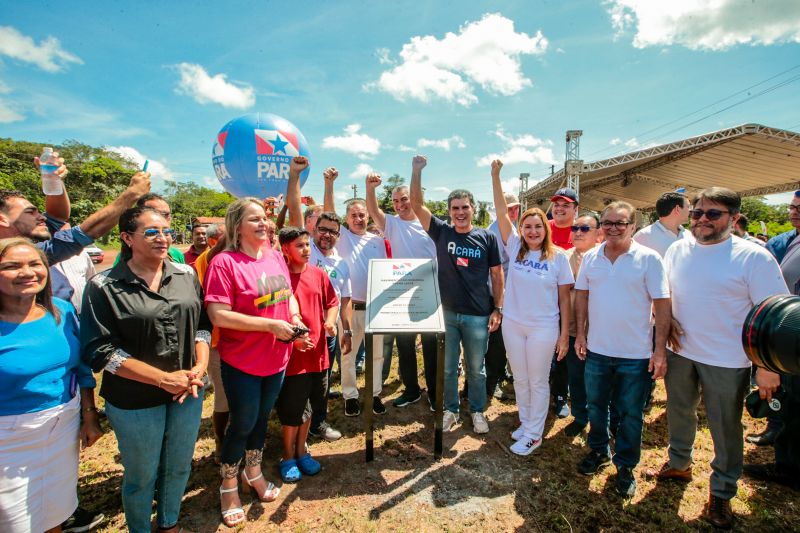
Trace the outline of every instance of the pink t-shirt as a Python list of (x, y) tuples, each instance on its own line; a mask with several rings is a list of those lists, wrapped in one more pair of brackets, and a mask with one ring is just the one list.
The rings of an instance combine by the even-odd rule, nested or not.
[[(212, 260), (205, 275), (205, 302), (231, 305), (232, 311), (251, 316), (290, 321), (289, 299), (292, 293), (288, 269), (281, 253), (265, 247), (261, 258), (257, 260), (241, 252), (225, 251), (217, 255)], [(221, 359), (230, 365), (251, 375), (266, 376), (275, 374), (285, 369), (289, 360), (291, 345), (279, 341), (272, 333), (240, 331), (219, 327), (220, 337), (217, 346)]]

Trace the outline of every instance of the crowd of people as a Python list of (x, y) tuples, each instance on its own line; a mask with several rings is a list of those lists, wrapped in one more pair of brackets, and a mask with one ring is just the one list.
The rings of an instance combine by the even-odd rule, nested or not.
[[(799, 377), (752, 369), (739, 340), (744, 318), (754, 305), (771, 295), (799, 293), (800, 281), (800, 191), (794, 195), (788, 214), (794, 229), (765, 243), (747, 234), (738, 193), (718, 186), (701, 191), (691, 200), (681, 192), (665, 192), (656, 203), (657, 222), (636, 231), (636, 210), (626, 201), (610, 201), (601, 212), (581, 211), (577, 192), (565, 187), (554, 193), (548, 213), (535, 206), (522, 212), (516, 197), (501, 190), (502, 161), (492, 161), (491, 180), (497, 217), (488, 230), (474, 226), (474, 195), (461, 188), (448, 194), (448, 223), (433, 215), (424, 202), (422, 180), (426, 157), (413, 157), (410, 184), (390, 191), (394, 215), (382, 211), (376, 193), (383, 180), (375, 172), (366, 176), (366, 199), (349, 201), (342, 219), (334, 208), (335, 167), (324, 170), (324, 205), (302, 208), (299, 177), (309, 164), (304, 156), (292, 159), (287, 186), (285, 227), (278, 228), (258, 198), (242, 198), (229, 205), (223, 224), (192, 227), (192, 246), (183, 254), (175, 247), (169, 203), (150, 191), (150, 174), (138, 171), (120, 197), (79, 224), (71, 226), (68, 194), (46, 196), (44, 214), (18, 191), (0, 191), (0, 394), (0, 530), (12, 532), (71, 531), (86, 517), (77, 500), (79, 450), (101, 438), (93, 372), (103, 372), (99, 394), (117, 440), (123, 467), (122, 500), (127, 527), (132, 532), (150, 532), (153, 500), (159, 532), (179, 533), (180, 504), (188, 482), (206, 389), (213, 387), (214, 458), (220, 469), (220, 519), (229, 527), (246, 521), (239, 489), (252, 491), (261, 502), (275, 502), (281, 489), (261, 472), (269, 418), (274, 407), (281, 425), (280, 478), (290, 484), (322, 471), (307, 444), (309, 435), (332, 442), (343, 435), (327, 422), (333, 363), (338, 362), (345, 416), (360, 416), (362, 395), (371, 395), (374, 414), (385, 414), (382, 389), (395, 343), (403, 391), (391, 404), (402, 409), (426, 396), (432, 412), (436, 395), (436, 340), (433, 334), (420, 334), (425, 390), (419, 383), (416, 333), (373, 337), (373, 390), (358, 392), (357, 355), (364, 343), (369, 260), (389, 257), (430, 259), (436, 263), (445, 323), (444, 432), (461, 428), (462, 396), (473, 432), (488, 434), (487, 403), (504, 381), (512, 382), (520, 425), (510, 434), (509, 451), (524, 457), (543, 445), (551, 401), (557, 417), (574, 417), (564, 432), (573, 437), (586, 431), (587, 453), (575, 469), (589, 476), (614, 463), (616, 490), (626, 498), (635, 494), (644, 418), (655, 380), (665, 378), (669, 443), (665, 465), (643, 475), (682, 482), (691, 481), (698, 406), (702, 398), (714, 447), (706, 517), (715, 527), (732, 527), (731, 501), (741, 474), (800, 487)], [(764, 400), (784, 387), (784, 416), (767, 429), (775, 450), (774, 464), (744, 465), (742, 410), (752, 379)], [(122, 248), (114, 267), (95, 275), (81, 250), (117, 225)], [(768, 433), (747, 437), (765, 445)], [(68, 174), (62, 160), (58, 176)]]

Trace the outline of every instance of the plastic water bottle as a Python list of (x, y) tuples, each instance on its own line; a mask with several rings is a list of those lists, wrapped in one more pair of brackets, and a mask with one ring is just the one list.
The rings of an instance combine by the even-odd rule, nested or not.
[(42, 189), (45, 195), (61, 195), (63, 192), (63, 186), (62, 181), (59, 176), (54, 173), (59, 167), (57, 161), (53, 155), (53, 151), (51, 147), (45, 147), (40, 157), (40, 169), (42, 181)]

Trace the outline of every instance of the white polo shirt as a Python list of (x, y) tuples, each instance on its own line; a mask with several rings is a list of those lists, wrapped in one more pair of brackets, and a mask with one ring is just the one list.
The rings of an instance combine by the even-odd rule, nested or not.
[(671, 297), (662, 260), (655, 251), (632, 241), (629, 251), (618, 257), (613, 264), (604, 254), (606, 242), (587, 252), (584, 256), (575, 286), (575, 290), (588, 290), (588, 349), (596, 354), (631, 359), (646, 359), (652, 355), (652, 333), (651, 312), (652, 300)]
[(357, 235), (342, 226), (340, 232), (340, 237), (336, 246), (336, 250), (346, 263), (349, 268), (353, 302), (366, 302), (368, 270), (370, 259), (386, 259), (386, 249), (383, 238), (369, 233), (362, 235)]
[(672, 289), (672, 314), (684, 330), (679, 354), (694, 361), (723, 368), (748, 368), (751, 364), (744, 351), (741, 339), (744, 321), (752, 307), (769, 296), (789, 293), (778, 263), (765, 248), (732, 235), (722, 243), (706, 245), (693, 241), (682, 241), (670, 247), (665, 258), (665, 266)]
[(680, 240), (695, 240), (691, 233), (681, 226), (679, 226), (679, 231), (677, 235), (670, 230), (659, 221), (645, 227), (640, 230), (633, 236), (633, 240), (644, 246), (657, 251), (661, 258), (664, 258), (667, 250), (672, 244)]
[(311, 243), (311, 254), (309, 263), (325, 271), (339, 299), (351, 296), (351, 286), (349, 268), (346, 262), (338, 255), (335, 252), (327, 256), (323, 254), (312, 240)]
[(417, 218), (411, 221), (402, 220), (398, 215), (385, 215), (384, 237), (390, 242), (393, 258), (410, 258), (431, 259), (435, 262), (437, 257), (435, 245)]

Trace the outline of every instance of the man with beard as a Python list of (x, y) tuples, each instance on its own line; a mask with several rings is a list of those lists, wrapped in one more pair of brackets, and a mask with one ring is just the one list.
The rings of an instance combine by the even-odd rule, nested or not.
[[(138, 172), (131, 179), (129, 186), (114, 201), (88, 217), (83, 222), (68, 229), (61, 229), (66, 222), (41, 213), (21, 192), (12, 190), (0, 190), (0, 238), (25, 237), (35, 242), (37, 246), (45, 252), (50, 266), (80, 253), (87, 246), (110, 231), (117, 223), (119, 216), (142, 196), (148, 192), (150, 187), (150, 173)], [(68, 301), (72, 297), (73, 290), (65, 276), (56, 270), (51, 270), (53, 295)], [(59, 210), (69, 214), (69, 202), (66, 193), (58, 198), (67, 203)], [(48, 197), (47, 209), (52, 210), (51, 197)]]
[[(777, 262), (764, 248), (731, 235), (741, 207), (741, 199), (735, 191), (721, 187), (713, 187), (699, 192), (690, 214), (693, 240), (681, 240), (670, 246), (665, 256), (665, 265), (672, 290), (672, 311), (675, 323), (669, 340), (674, 352), (669, 353), (666, 377), (669, 459), (658, 472), (647, 472), (659, 479), (672, 479), (688, 483), (692, 478), (692, 454), (697, 424), (697, 407), (702, 396), (715, 453), (711, 464), (710, 493), (704, 516), (714, 527), (729, 529), (734, 524), (730, 501), (735, 496), (743, 462), (743, 430), (741, 422), (744, 398), (749, 385), (751, 363), (746, 356), (740, 340), (744, 320), (753, 306), (769, 296), (788, 293), (787, 288)], [(756, 380), (763, 397), (770, 397), (779, 384), (778, 375), (758, 369)]]
[[(469, 384), (468, 399), (474, 432), (480, 434), (489, 432), (489, 427), (484, 412), (486, 405), (486, 387), (485, 358), (489, 334), (498, 328), (502, 319), (504, 280), (498, 244), (494, 235), (483, 229), (474, 227), (472, 221), (476, 210), (472, 193), (463, 189), (453, 190), (448, 197), (448, 210), (452, 226), (433, 216), (424, 203), (421, 181), (421, 173), (427, 162), (424, 156), (415, 156), (412, 162), (412, 174), (410, 191), (412, 207), (422, 226), (434, 242), (437, 250), (438, 277), (445, 322), (445, 358), (443, 431), (452, 431), (459, 421), (458, 366), (462, 345), (467, 380)], [(493, 285), (490, 293), (488, 282), (490, 277)]]
[[(366, 178), (367, 206), (370, 216), (391, 246), (393, 258), (415, 258), (436, 260), (436, 248), (411, 207), (409, 188), (403, 185), (394, 188), (391, 194), (392, 202), (396, 215), (386, 214), (381, 210), (377, 200), (376, 189), (382, 182), (380, 175), (376, 173), (369, 173)], [(397, 346), (399, 363), (399, 373), (404, 386), (404, 392), (392, 402), (395, 407), (405, 407), (418, 401), (421, 396), (417, 370), (416, 333), (394, 334)], [(432, 407), (435, 397), (436, 373), (436, 356), (437, 350), (435, 334), (422, 334), (423, 361), (428, 398)], [(391, 345), (388, 356), (391, 357)]]
[[(344, 260), (350, 272), (352, 313), (351, 323), (352, 331), (351, 343), (352, 349), (346, 353), (343, 349), (341, 360), (342, 392), (345, 402), (345, 416), (360, 416), (361, 410), (356, 380), (356, 351), (365, 336), (365, 318), (368, 274), (370, 259), (383, 259), (387, 257), (383, 238), (367, 232), (368, 214), (365, 201), (359, 199), (348, 202), (345, 220), (347, 227), (340, 227), (339, 239), (336, 243), (336, 251)], [(386, 410), (379, 396), (382, 388), (383, 340), (381, 335), (373, 335), (373, 391), (365, 391), (373, 396), (373, 413), (384, 414)], [(333, 193), (333, 185), (339, 173), (335, 168), (327, 168), (323, 174), (325, 183), (324, 196), (324, 211), (336, 214)]]
[(193, 226), (191, 232), (192, 244), (188, 250), (183, 254), (184, 260), (186, 264), (195, 268), (195, 263), (200, 255), (208, 248), (207, 231), (207, 226), (198, 224)]

